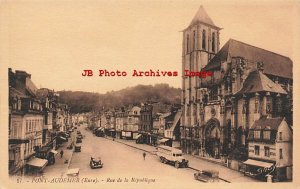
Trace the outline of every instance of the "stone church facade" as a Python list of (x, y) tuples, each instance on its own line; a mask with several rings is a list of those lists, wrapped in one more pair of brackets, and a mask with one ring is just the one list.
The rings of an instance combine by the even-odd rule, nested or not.
[[(201, 6), (189, 26), (183, 32), (182, 55), (182, 112), (180, 132), (181, 134), (181, 149), (186, 153), (198, 156), (205, 156), (215, 158), (231, 158), (243, 161), (248, 160), (249, 147), (249, 134), (254, 134), (249, 132), (256, 121), (259, 121), (261, 128), (275, 129), (271, 137), (277, 133), (276, 127), (267, 124), (272, 123), (270, 119), (282, 118), (287, 124), (290, 131), (292, 131), (292, 114), (293, 80), (292, 69), (293, 63), (290, 58), (232, 39), (226, 42), (224, 46), (220, 48), (219, 36), (221, 28), (215, 25), (202, 6)], [(199, 71), (203, 70), (213, 72), (212, 76), (206, 77), (205, 78), (184, 76), (184, 70), (195, 71)], [(263, 144), (269, 141), (262, 139), (259, 143)], [(258, 131), (264, 135), (265, 131), (262, 129)], [(289, 144), (292, 145), (292, 139)]]

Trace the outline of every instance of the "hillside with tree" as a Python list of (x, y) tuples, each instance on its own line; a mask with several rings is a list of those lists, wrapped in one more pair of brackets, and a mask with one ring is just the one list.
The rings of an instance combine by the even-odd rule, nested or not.
[(98, 111), (98, 110), (116, 107), (116, 108), (133, 104), (139, 104), (143, 102), (160, 102), (168, 104), (173, 104), (180, 103), (180, 89), (178, 88), (171, 87), (167, 84), (157, 84), (155, 85), (139, 85), (132, 87), (128, 87), (124, 89), (117, 91), (111, 91), (104, 94), (94, 93), (90, 92), (76, 91), (57, 91), (60, 95), (60, 103), (68, 104), (71, 108), (71, 113), (76, 113), (87, 112), (95, 110)]

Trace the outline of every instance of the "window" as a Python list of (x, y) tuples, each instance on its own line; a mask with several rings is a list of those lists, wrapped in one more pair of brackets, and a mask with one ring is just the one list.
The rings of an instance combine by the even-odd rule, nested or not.
[(212, 36), (212, 51), (215, 52), (215, 33), (213, 31)]
[(189, 35), (187, 35), (187, 37), (186, 41), (187, 39), (186, 44), (186, 50), (188, 54), (189, 52)]
[(281, 113), (282, 111), (282, 107), (281, 98), (279, 97), (278, 99), (277, 97), (276, 104), (277, 113)]
[(193, 31), (193, 48), (195, 51), (196, 47), (196, 33), (197, 32)]
[(202, 35), (202, 49), (204, 49), (205, 51), (206, 47), (206, 32), (207, 31), (203, 30)]
[(263, 134), (263, 139), (268, 140), (270, 140), (270, 132), (272, 131), (264, 131)]
[(210, 91), (210, 95), (209, 93), (210, 97), (210, 100), (218, 100), (218, 86), (213, 86)]
[(279, 151), (280, 159), (283, 159), (283, 150), (281, 148)]
[(255, 155), (259, 155), (259, 150), (260, 150), (259, 146), (256, 145), (255, 148)]
[(260, 130), (256, 131), (258, 130), (254, 131), (254, 138), (256, 139), (260, 139)]
[(268, 157), (270, 157), (270, 148), (268, 147), (264, 147), (265, 152), (265, 156)]
[(279, 140), (282, 140), (282, 132), (279, 132)]

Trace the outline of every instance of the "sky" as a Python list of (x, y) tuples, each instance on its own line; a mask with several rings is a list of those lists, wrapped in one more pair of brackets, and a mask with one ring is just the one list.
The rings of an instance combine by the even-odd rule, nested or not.
[[(122, 1), (112, 0), (69, 1), (44, 0), (46, 1), (31, 0), (21, 1), (9, 1), (1, 4), (0, 23), (2, 35), (0, 39), (2, 44), (0, 61), (14, 70), (24, 70), (31, 74), (31, 78), (38, 88), (43, 87), (56, 90), (67, 90), (97, 92), (102, 93), (140, 84), (147, 84), (166, 83), (174, 87), (181, 87), (181, 77), (132, 77), (131, 74), (133, 69), (145, 71), (150, 69), (164, 71), (177, 71), (180, 76), (181, 70), (182, 42), (182, 30), (188, 26), (201, 4), (217, 26), (223, 28), (220, 33), (220, 43), (221, 47), (231, 38), (287, 56), (296, 62), (296, 42), (299, 38), (299, 24), (296, 20), (299, 16), (299, 2), (296, 7), (296, 1), (219, 1), (147, 0), (143, 1), (129, 0)], [(105, 69), (109, 71), (123, 70), (128, 73), (127, 77), (98, 77), (98, 69)], [(89, 68), (94, 71), (94, 77), (82, 77), (82, 71)]]

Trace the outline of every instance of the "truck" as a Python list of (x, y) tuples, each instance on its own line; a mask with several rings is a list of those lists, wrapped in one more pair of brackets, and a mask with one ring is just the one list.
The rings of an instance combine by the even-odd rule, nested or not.
[(178, 149), (173, 147), (163, 145), (159, 145), (157, 148), (157, 155), (160, 159), (161, 162), (166, 164), (168, 163), (172, 164), (177, 168), (184, 167), (188, 167), (188, 160), (185, 159), (181, 150)]

